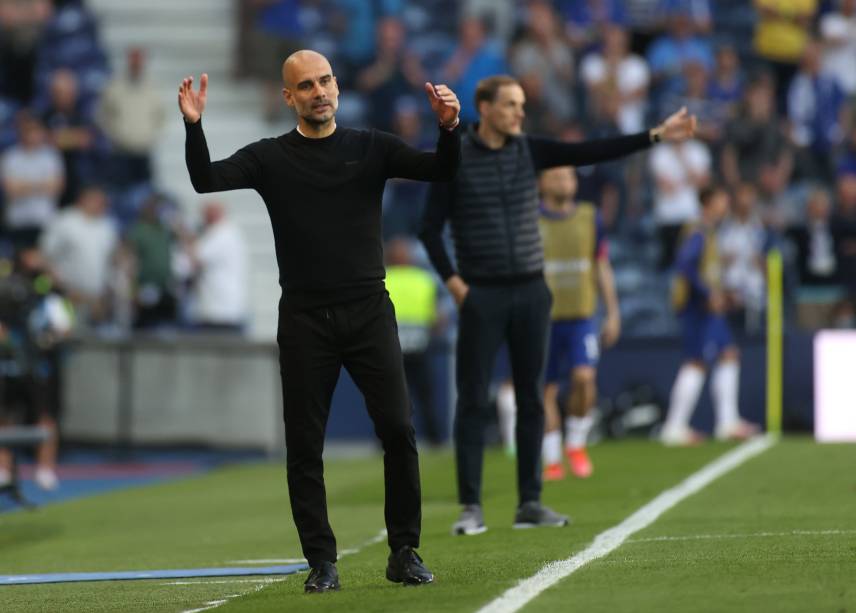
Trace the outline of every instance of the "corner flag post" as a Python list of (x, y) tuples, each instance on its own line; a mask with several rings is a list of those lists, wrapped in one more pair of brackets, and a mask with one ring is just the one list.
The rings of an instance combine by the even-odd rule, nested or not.
[(782, 258), (779, 249), (772, 249), (767, 256), (767, 277), (768, 281), (767, 304), (767, 346), (766, 417), (767, 433), (777, 435), (781, 434), (782, 427), (783, 361), (783, 305)]

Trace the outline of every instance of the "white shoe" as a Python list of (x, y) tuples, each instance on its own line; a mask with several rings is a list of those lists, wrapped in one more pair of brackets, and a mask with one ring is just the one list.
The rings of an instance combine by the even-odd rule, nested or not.
[(35, 474), (35, 481), (39, 488), (46, 491), (52, 491), (57, 489), (59, 485), (59, 480), (54, 470), (49, 468), (37, 468)]
[(742, 441), (755, 436), (760, 433), (760, 426), (755, 424), (741, 419), (733, 423), (723, 426), (717, 426), (715, 430), (715, 437), (720, 440)]
[(670, 447), (686, 447), (700, 445), (704, 440), (704, 436), (700, 433), (688, 427), (681, 428), (664, 428), (660, 434), (660, 442), (664, 445)]

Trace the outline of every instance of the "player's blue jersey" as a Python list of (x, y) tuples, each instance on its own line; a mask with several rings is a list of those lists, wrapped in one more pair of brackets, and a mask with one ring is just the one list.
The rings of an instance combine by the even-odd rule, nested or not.
[(672, 305), (680, 313), (689, 311), (700, 313), (707, 313), (709, 295), (720, 288), (721, 284), (722, 271), (715, 230), (698, 226), (690, 226), (685, 231), (685, 238), (679, 250), (675, 264), (672, 288)]

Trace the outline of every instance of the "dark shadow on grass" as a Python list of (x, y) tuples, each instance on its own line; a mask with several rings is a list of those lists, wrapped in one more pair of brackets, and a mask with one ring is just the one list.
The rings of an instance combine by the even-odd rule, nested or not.
[(0, 549), (4, 554), (11, 553), (10, 550), (15, 547), (29, 545), (43, 541), (54, 539), (64, 531), (60, 524), (51, 524), (39, 523), (32, 525), (4, 525), (0, 524)]

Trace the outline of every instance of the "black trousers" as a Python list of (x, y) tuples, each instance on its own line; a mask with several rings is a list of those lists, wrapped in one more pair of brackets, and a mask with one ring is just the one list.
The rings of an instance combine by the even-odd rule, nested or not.
[(433, 382), (431, 376), (431, 358), (429, 351), (421, 351), (405, 353), (403, 357), (405, 373), (411, 396), (415, 401), (417, 412), (421, 414), (422, 419), (421, 423), (424, 428), (424, 432), (431, 444), (438, 445), (442, 443), (440, 425), (434, 401), (434, 395)]
[(541, 447), (544, 427), (543, 380), (549, 334), (550, 312), (552, 297), (544, 280), (540, 278), (529, 282), (505, 286), (471, 286), (460, 312), (456, 373), (458, 397), (454, 429), (459, 499), (460, 504), (479, 504), (481, 500), (481, 486), (484, 446), (484, 433), (489, 407), (489, 391), (496, 355), (503, 342), (507, 341), (517, 404), (516, 438), (518, 495), (520, 503), (539, 500), (541, 492)]
[(280, 302), (278, 339), (283, 395), (289, 493), (292, 511), (304, 554), (310, 565), (337, 560), (336, 541), (328, 520), (322, 458), (325, 431), (332, 397), (341, 367), (345, 367), (364, 396), (368, 411), (384, 450), (385, 516), (390, 548), (397, 549), (406, 545), (418, 548), (421, 523), (421, 497), (417, 450), (393, 306), (386, 291), (362, 299), (330, 307), (302, 311), (291, 308), (284, 300)]

